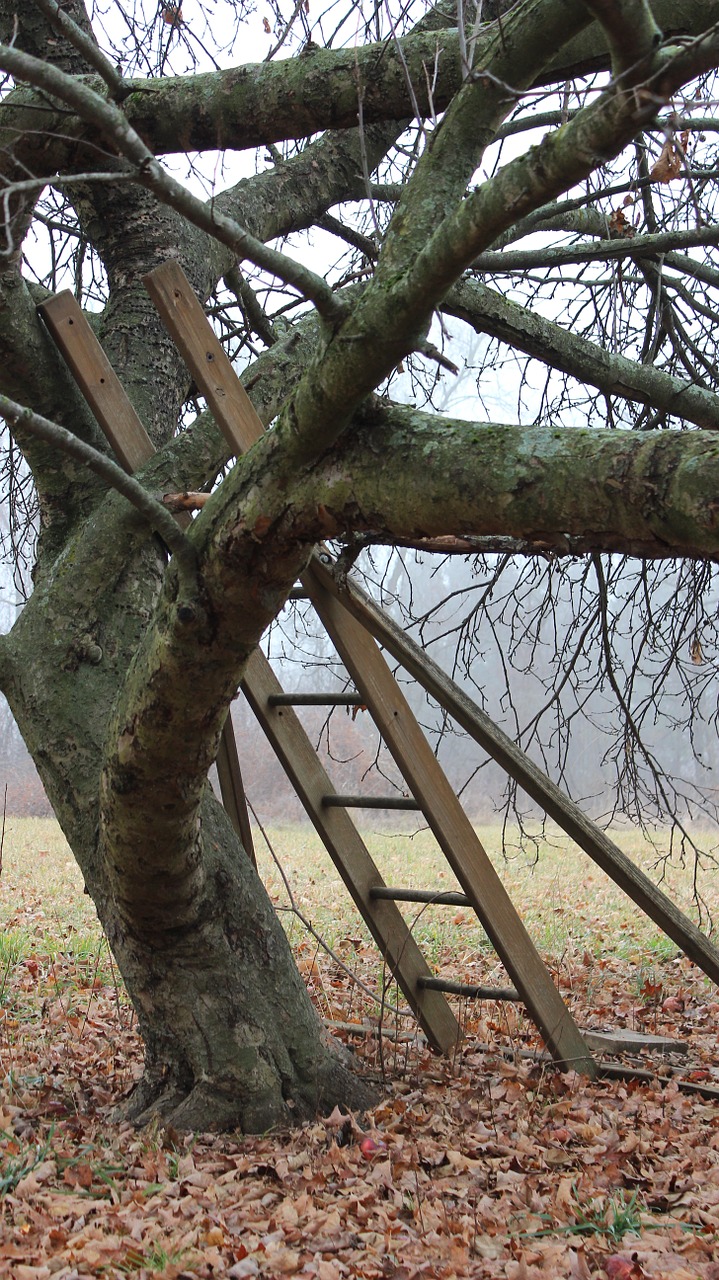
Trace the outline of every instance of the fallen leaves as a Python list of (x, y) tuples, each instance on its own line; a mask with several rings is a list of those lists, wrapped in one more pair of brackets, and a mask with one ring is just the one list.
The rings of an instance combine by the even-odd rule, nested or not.
[[(140, 1048), (129, 1007), (95, 957), (48, 956), (37, 947), (8, 970), (0, 1023), (0, 1168), (7, 1176), (1, 1204), (2, 1280), (71, 1280), (127, 1276), (168, 1280), (295, 1276), (331, 1280), (362, 1275), (369, 1280), (539, 1280), (719, 1280), (715, 1241), (719, 1222), (719, 1107), (699, 1097), (681, 1094), (674, 1083), (593, 1083), (505, 1053), (537, 1043), (522, 1010), (487, 1004), (462, 1006), (468, 1037), (452, 1062), (436, 1060), (417, 1042), (384, 1040), (382, 1057), (388, 1076), (386, 1095), (368, 1118), (348, 1115), (340, 1108), (298, 1131), (255, 1138), (179, 1134), (158, 1124), (140, 1132), (113, 1119), (113, 1107), (140, 1070)], [(638, 975), (625, 961), (580, 951), (560, 976), (584, 1025), (642, 1027), (661, 1034), (681, 1032), (690, 1042), (690, 1071), (716, 1082), (717, 1014), (706, 980), (685, 960), (667, 960)], [(361, 1018), (355, 984), (319, 952), (311, 956), (317, 994), (349, 1025)], [(351, 1040), (360, 1069), (379, 1071), (378, 1039), (368, 1034)], [(348, 938), (348, 954), (366, 980), (377, 955)], [(37, 920), (37, 939), (45, 937), (41, 908), (29, 903), (23, 921)], [(466, 978), (486, 981), (465, 959)]]

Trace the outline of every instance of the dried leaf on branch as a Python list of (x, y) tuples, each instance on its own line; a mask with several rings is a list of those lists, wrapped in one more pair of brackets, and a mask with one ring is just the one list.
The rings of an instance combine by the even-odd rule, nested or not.
[(649, 174), (650, 180), (657, 183), (668, 183), (682, 177), (688, 139), (688, 131), (683, 131), (679, 136), (678, 144), (674, 137), (668, 137), (663, 146), (659, 158), (652, 167)]

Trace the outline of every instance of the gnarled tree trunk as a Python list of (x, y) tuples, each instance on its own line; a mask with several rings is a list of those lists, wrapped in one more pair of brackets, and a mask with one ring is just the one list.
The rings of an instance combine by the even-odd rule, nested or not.
[[(129, 909), (116, 885), (124, 880), (120, 855), (100, 815), (101, 772), (112, 708), (130, 657), (146, 624), (150, 584), (159, 585), (164, 560), (154, 543), (141, 536), (128, 570), (121, 564), (132, 544), (132, 531), (112, 498), (88, 559), (79, 538), (65, 566), (45, 576), (13, 631), (6, 659), (7, 693), (21, 731), (37, 763), (49, 798), (77, 859), (135, 1009), (145, 1047), (145, 1073), (126, 1105), (128, 1115), (143, 1121), (156, 1111), (178, 1128), (237, 1128), (253, 1132), (304, 1119), (340, 1102), (359, 1109), (370, 1101), (370, 1092), (352, 1072), (342, 1050), (331, 1043), (309, 999), (278, 918), (225, 813), (206, 783), (200, 805), (197, 838), (171, 850), (172, 865), (186, 867), (192, 895), (182, 904), (179, 878), (172, 883), (152, 864), (163, 813), (147, 823), (146, 851), (140, 835), (137, 856), (143, 870), (143, 899)], [(122, 555), (111, 550), (120, 539)], [(184, 731), (178, 715), (177, 737)]]

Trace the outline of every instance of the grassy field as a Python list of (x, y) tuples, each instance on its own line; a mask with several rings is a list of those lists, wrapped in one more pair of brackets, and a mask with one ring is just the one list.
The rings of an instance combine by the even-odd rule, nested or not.
[[(511, 851), (504, 857), (502, 828), (484, 825), (477, 832), (539, 948), (558, 961), (570, 946), (600, 954), (607, 949), (625, 958), (675, 954), (675, 948), (592, 860), (557, 831), (550, 829), (535, 851), (517, 852), (516, 833), (510, 832)], [(328, 940), (336, 943), (353, 918), (352, 907), (338, 874), (310, 826), (268, 830), (269, 843), (284, 871), (298, 902)], [(367, 845), (388, 884), (434, 890), (457, 889), (453, 874), (431, 834), (424, 830), (415, 835), (365, 831)], [(658, 841), (655, 848), (629, 830), (614, 834), (620, 847), (698, 924), (700, 915), (694, 901), (694, 867), (664, 863), (666, 845)], [(406, 918), (416, 921), (415, 934), (427, 948), (444, 950), (451, 937), (459, 934), (458, 947), (487, 951), (487, 938), (471, 911), (437, 907), (410, 907)], [(714, 868), (708, 864), (699, 881), (704, 927), (711, 915), (719, 919), (719, 882)], [(265, 841), (258, 833), (256, 843), (261, 873), (273, 896), (282, 901), (283, 885)]]
[[(478, 832), (541, 953), (557, 975), (571, 973), (578, 963), (598, 971), (608, 962), (627, 964), (627, 980), (639, 990), (656, 968), (677, 956), (677, 948), (580, 849), (562, 841), (561, 833), (550, 831), (534, 850), (502, 856), (502, 828), (485, 826)], [(57, 824), (49, 819), (9, 818), (6, 823), (0, 891), (0, 980), (12, 965), (36, 953), (53, 959), (60, 954), (83, 966), (94, 966), (107, 981), (110, 963), (90, 897), (83, 893), (83, 879)], [(352, 957), (361, 956), (364, 976), (380, 963), (366, 929), (327, 854), (309, 824), (301, 826), (274, 827), (254, 832), (260, 872), (282, 917), (291, 940), (301, 956), (318, 951), (318, 938), (352, 967)], [(472, 981), (502, 981), (502, 968), (476, 916), (466, 908), (406, 905), (402, 908), (430, 964), (443, 972)], [(406, 834), (387, 829), (364, 832), (367, 843), (388, 884), (440, 890), (457, 888), (452, 873), (429, 831)], [(652, 847), (631, 831), (618, 832), (617, 842), (693, 920), (710, 929), (712, 917), (719, 921), (719, 878), (710, 863), (702, 870), (695, 886), (695, 866), (664, 862), (662, 843)], [(697, 886), (703, 905), (699, 911), (693, 896)]]
[[(140, 1073), (143, 1052), (134, 1018), (73, 859), (54, 821), (9, 818), (4, 835), (0, 906), (0, 1280), (212, 1280), (217, 1277), (304, 1275), (324, 1280), (421, 1276), (439, 1280), (541, 1280), (548, 1275), (583, 1280), (651, 1276), (655, 1280), (716, 1280), (715, 1247), (719, 1223), (718, 995), (707, 979), (660, 934), (584, 855), (555, 841), (540, 846), (538, 861), (520, 855), (504, 861), (499, 827), (479, 831), (580, 1027), (660, 1033), (686, 1045), (683, 1053), (627, 1059), (644, 1070), (642, 1083), (563, 1075), (532, 1056), (541, 1044), (521, 1005), (457, 1000), (455, 1007), (465, 1038), (446, 1060), (431, 1055), (391, 985), (378, 1018), (386, 972), (338, 877), (308, 825), (257, 832), (260, 869), (279, 910), (317, 1008), (354, 1052), (357, 1066), (378, 1089), (378, 1106), (360, 1121), (326, 1116), (298, 1131), (263, 1136), (179, 1134), (154, 1123), (139, 1132), (117, 1118), (116, 1105)], [(406, 913), (431, 964), (445, 975), (494, 985), (505, 976), (476, 919), (467, 909), (409, 906)], [(410, 837), (384, 830), (366, 836), (387, 883), (437, 889), (456, 887), (426, 832)], [(670, 867), (664, 888), (693, 917), (693, 867)], [(658, 879), (657, 852), (621, 832), (621, 846)], [(717, 877), (708, 865), (698, 883), (706, 908), (719, 915)]]

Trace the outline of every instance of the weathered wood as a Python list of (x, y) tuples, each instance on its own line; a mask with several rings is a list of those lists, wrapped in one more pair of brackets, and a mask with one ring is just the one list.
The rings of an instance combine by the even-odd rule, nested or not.
[(271, 699), (270, 705), (321, 706), (339, 706), (350, 707), (362, 705), (361, 695), (354, 693), (306, 693), (296, 692), (277, 695)]
[(264, 655), (258, 648), (252, 655), (242, 685), (242, 689), (370, 931), (393, 976), (397, 981), (432, 1045), (446, 1054), (461, 1040), (461, 1029), (442, 993), (421, 990), (419, 978), (431, 978), (432, 974), (394, 901), (373, 900), (372, 891), (383, 886), (383, 880), (357, 829), (344, 809), (323, 807), (322, 799), (332, 788), (332, 784), (295, 712), (289, 706), (269, 706), (270, 697), (281, 692), (281, 687)]
[(584, 1039), (593, 1051), (617, 1054), (624, 1053), (656, 1052), (666, 1054), (675, 1053), (684, 1055), (688, 1053), (688, 1043), (669, 1037), (620, 1028), (609, 1031), (583, 1030)]
[[(463, 809), (434, 756), (423, 733), (372, 638), (344, 608), (337, 596), (327, 591), (310, 569), (301, 580), (397, 763), (427, 819), (439, 843), (556, 1060), (593, 1075), (594, 1063), (568, 1009), (564, 1004)], [(263, 434), (262, 424), (207, 321), (202, 308), (177, 262), (169, 262), (155, 269), (145, 280), (146, 287), (233, 450), (239, 453), (251, 446)], [(326, 801), (333, 788), (329, 787), (320, 795), (308, 796), (306, 807), (314, 823), (331, 808)], [(255, 699), (252, 703), (265, 729), (271, 709)], [(285, 769), (293, 776), (292, 761), (284, 756)], [(247, 696), (253, 700), (252, 676)], [(385, 950), (392, 940), (384, 939)]]
[[(597, 1063), (598, 1078), (633, 1080), (637, 1080), (661, 1087), (671, 1086), (683, 1092), (698, 1094), (713, 1101), (719, 1099), (719, 1087), (683, 1079), (677, 1073), (677, 1069), (672, 1068), (659, 1074), (656, 1070), (633, 1067), (602, 1061)], [(503, 1049), (496, 1045), (474, 1043), (471, 1048), (473, 1053), (489, 1055), (509, 1061), (520, 1059), (551, 1067), (553, 1062), (548, 1054), (515, 1048)], [(684, 1072), (689, 1069), (690, 1063), (681, 1067)]]
[(432, 905), (447, 905), (465, 907), (472, 906), (466, 895), (458, 892), (450, 891), (436, 891), (387, 886), (383, 888), (376, 888), (372, 890), (372, 898), (384, 898), (412, 903)]
[(233, 453), (242, 454), (263, 435), (263, 425), (212, 328), (197, 297), (178, 263), (170, 260), (144, 277), (144, 284), (172, 338), (207, 402)]
[(130, 473), (140, 469), (155, 453), (154, 447), (113, 368), (72, 293), (66, 290), (45, 301), (38, 309), (120, 464)]
[(421, 807), (415, 799), (397, 796), (350, 795), (331, 793), (323, 797), (322, 802), (324, 807), (364, 808), (369, 809), (418, 811)]
[(697, 927), (565, 793), (473, 702), (463, 690), (355, 584), (348, 581), (340, 591), (329, 568), (315, 555), (312, 568), (327, 591), (337, 594), (343, 604), (392, 655), (545, 811), (714, 982), (719, 984), (719, 952)]
[(235, 830), (239, 836), (244, 849), (256, 868), (257, 863), (252, 832), (234, 731), (231, 721), (231, 713), (229, 713), (223, 729), (220, 747), (216, 760), (216, 765), (222, 802)]
[(303, 579), (316, 611), (371, 712), (380, 733), (425, 816), (441, 848), (556, 1061), (593, 1076), (596, 1066), (570, 1013), (559, 994), (487, 854), (371, 634), (344, 607), (340, 594), (328, 591), (316, 570), (317, 557)]
[[(106, 355), (72, 293), (64, 290), (40, 306), (39, 311), (119, 462), (130, 473), (141, 468), (155, 454), (155, 448)], [(232, 725), (229, 717), (224, 726), (216, 763), (223, 805), (249, 857), (255, 861), (251, 830)], [(190, 522), (190, 515), (178, 513), (178, 523)]]
[(432, 978), (422, 982), (422, 986), (432, 990), (436, 990), (468, 999), (493, 1000), (500, 1002), (522, 1002), (522, 996), (513, 988), (502, 988), (466, 983), (440, 978)]

